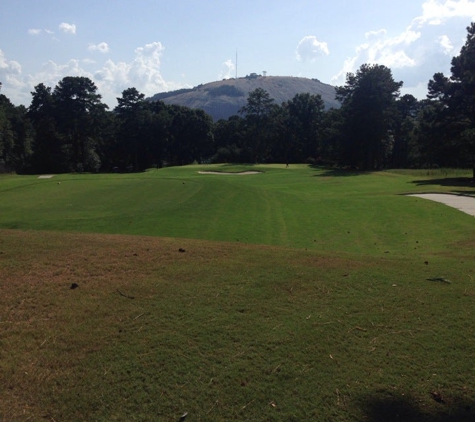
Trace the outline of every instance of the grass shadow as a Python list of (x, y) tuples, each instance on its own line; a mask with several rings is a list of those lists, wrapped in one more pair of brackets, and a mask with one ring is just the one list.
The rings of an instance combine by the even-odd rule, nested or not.
[(365, 175), (369, 174), (372, 172), (352, 169), (339, 168), (327, 167), (315, 165), (309, 165), (309, 167), (317, 171), (321, 171), (322, 173), (314, 175), (314, 177), (349, 177)]
[(250, 163), (242, 162), (228, 162), (224, 163), (215, 163), (224, 167), (235, 166), (249, 166), (253, 167), (260, 164), (256, 163), (254, 163), (248, 162)]
[(453, 403), (443, 400), (439, 401), (434, 398), (434, 406), (428, 408), (412, 397), (405, 396), (403, 397), (371, 397), (366, 400), (363, 406), (366, 416), (365, 420), (372, 422), (381, 422), (379, 421), (392, 422), (400, 421), (409, 422), (473, 422), (475, 419), (475, 404), (457, 400)]
[(454, 177), (450, 178), (439, 178), (435, 179), (415, 180), (410, 182), (418, 186), (426, 186), (437, 185), (447, 187), (474, 188), (475, 186), (472, 177)]

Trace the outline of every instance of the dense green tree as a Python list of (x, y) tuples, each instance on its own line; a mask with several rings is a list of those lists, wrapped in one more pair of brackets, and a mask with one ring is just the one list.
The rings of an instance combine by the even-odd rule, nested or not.
[(32, 171), (38, 173), (57, 173), (69, 170), (65, 163), (69, 160), (62, 148), (61, 136), (57, 130), (57, 125), (55, 117), (55, 106), (51, 88), (41, 83), (34, 88), (32, 94), (32, 100), (27, 112), (28, 116), (32, 122), (35, 132), (35, 136), (33, 144)]
[(7, 171), (24, 172), (28, 171), (31, 163), (32, 144), (34, 136), (34, 129), (28, 117), (24, 106), (14, 106), (6, 96), (0, 93), (0, 172)]
[(382, 168), (386, 163), (392, 143), (392, 130), (394, 126), (395, 118), (396, 103), (402, 83), (394, 81), (391, 70), (385, 66), (364, 64), (355, 74), (351, 73), (347, 74), (346, 86), (336, 88), (336, 98), (341, 102), (344, 119), (344, 138), (342, 159), (344, 164), (363, 169), (369, 170)]
[(59, 81), (52, 94), (55, 110), (54, 114), (58, 131), (62, 139), (62, 148), (67, 151), (70, 169), (76, 171), (97, 171), (100, 167), (100, 160), (95, 149), (100, 139), (102, 126), (105, 118), (107, 106), (101, 102), (101, 95), (97, 93), (97, 87), (89, 78), (68, 76)]
[(342, 110), (339, 108), (333, 108), (327, 111), (326, 111), (323, 117), (323, 121), (322, 138), (320, 146), (321, 154), (321, 162), (333, 165), (344, 162), (345, 153), (344, 150), (345, 143), (344, 142), (344, 130), (345, 122)]
[(227, 120), (222, 119), (217, 121), (214, 125), (213, 131), (216, 151), (213, 157), (213, 162), (246, 162), (250, 161), (250, 154), (248, 154), (244, 144), (244, 119), (237, 115), (229, 117)]
[(171, 117), (171, 122), (168, 134), (169, 138), (167, 144), (167, 153), (168, 161), (173, 165), (183, 165), (190, 164), (196, 161), (200, 163), (205, 159), (210, 159), (214, 152), (214, 148), (213, 144), (214, 140), (212, 131), (213, 127), (213, 122), (211, 117), (202, 110), (179, 106), (170, 106), (169, 110)]
[(145, 121), (145, 126), (143, 132), (143, 137), (147, 140), (146, 151), (146, 168), (153, 167), (162, 167), (166, 158), (166, 152), (169, 136), (169, 130), (172, 118), (168, 110), (168, 106), (160, 100), (152, 103), (147, 103), (148, 112)]
[(287, 143), (286, 148), (286, 162), (304, 162), (309, 160), (313, 161), (321, 155), (321, 135), (324, 112), (324, 103), (320, 95), (312, 95), (308, 93), (295, 94), (294, 98), (282, 104), (285, 115), (284, 123)]
[(10, 163), (10, 152), (13, 148), (14, 144), (14, 134), (11, 125), (10, 116), (14, 107), (8, 98), (4, 95), (0, 93), (0, 172), (8, 171), (12, 169)]
[(390, 165), (395, 168), (401, 168), (406, 167), (411, 164), (411, 157), (410, 150), (413, 143), (417, 124), (417, 119), (421, 106), (418, 100), (414, 96), (407, 94), (398, 99), (396, 103), (396, 107), (395, 122), (393, 132), (393, 141)]
[(299, 159), (295, 158), (298, 154), (298, 149), (295, 145), (295, 137), (289, 125), (290, 116), (287, 108), (283, 104), (280, 106), (274, 105), (269, 117), (269, 120), (266, 135), (268, 147), (267, 158), (267, 162), (286, 163), (295, 162), (299, 162)]
[(27, 109), (22, 105), (21, 105), (14, 108), (10, 120), (14, 138), (13, 147), (10, 152), (10, 161), (16, 172), (23, 172), (31, 171), (32, 148), (35, 135), (34, 129), (32, 123), (27, 115)]
[(144, 95), (139, 93), (135, 88), (129, 88), (122, 93), (122, 97), (118, 99), (118, 105), (115, 110), (117, 117), (117, 145), (116, 154), (122, 167), (133, 169), (139, 171), (154, 166), (161, 167), (165, 162), (174, 165), (180, 165), (189, 164), (195, 161), (200, 162), (206, 157), (210, 157), (214, 154), (212, 129), (213, 125), (212, 118), (201, 110), (173, 105), (167, 106), (162, 101), (152, 102), (145, 101)]
[(137, 171), (145, 169), (142, 157), (142, 145), (144, 141), (142, 137), (143, 128), (145, 124), (147, 111), (144, 94), (138, 92), (137, 88), (128, 88), (122, 92), (122, 96), (117, 98), (118, 104), (114, 110), (117, 117), (117, 162), (123, 170), (127, 169), (133, 169)]
[(447, 148), (458, 157), (452, 157), (452, 161), (457, 161), (462, 165), (467, 164), (472, 166), (475, 181), (475, 23), (471, 23), (467, 30), (467, 39), (459, 55), (453, 58), (451, 64), (451, 74), (450, 79), (437, 72), (429, 83), (429, 90), (428, 99), (440, 103), (438, 120), (444, 122)]
[(122, 92), (122, 96), (117, 98), (118, 104), (114, 110), (118, 115), (122, 117), (127, 117), (132, 116), (139, 110), (144, 108), (145, 104), (144, 100), (145, 96), (144, 94), (139, 92), (135, 87), (132, 87), (127, 89)]
[(457, 115), (452, 114), (452, 110), (445, 105), (442, 101), (434, 100), (427, 100), (422, 102), (422, 107), (416, 122), (415, 137), (410, 155), (414, 157), (414, 162), (417, 167), (431, 168), (436, 167), (467, 167), (470, 163), (469, 157), (461, 153), (460, 143), (461, 141), (460, 137), (462, 132), (459, 119)]
[(168, 107), (162, 101), (150, 102), (144, 99), (145, 95), (140, 93), (134, 88), (129, 88), (122, 92), (122, 97), (118, 99), (118, 105), (115, 110), (117, 117), (117, 141), (115, 154), (116, 162), (123, 169), (139, 171), (152, 167), (161, 167), (165, 159), (165, 152), (171, 118)]
[(272, 113), (275, 109), (274, 101), (270, 96), (268, 92), (261, 88), (258, 88), (248, 94), (247, 104), (240, 109), (239, 113), (243, 114), (246, 122), (246, 132), (247, 143), (251, 156), (252, 162), (266, 161), (270, 148), (271, 118)]

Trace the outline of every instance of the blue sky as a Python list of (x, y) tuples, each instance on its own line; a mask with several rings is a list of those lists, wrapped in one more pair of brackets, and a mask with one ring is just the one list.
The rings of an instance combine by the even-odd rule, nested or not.
[(134, 87), (148, 96), (164, 91), (193, 86), (235, 76), (236, 48), (238, 53), (238, 76), (266, 71), (268, 75), (310, 77), (338, 86), (345, 84), (346, 72), (354, 72), (364, 63), (378, 63), (390, 67), (396, 80), (404, 82), (403, 91), (424, 99), (428, 81), (436, 71), (450, 75), (450, 59), (458, 54), (466, 39), (466, 27), (475, 19), (475, 0), (351, 0), (273, 0), (208, 1), (174, 0), (126, 0), (0, 0), (0, 81), (3, 85), (2, 92), (15, 104), (30, 105), (32, 88), (41, 82), (53, 87), (64, 76), (87, 76), (95, 82), (104, 100), (112, 109), (124, 89)]

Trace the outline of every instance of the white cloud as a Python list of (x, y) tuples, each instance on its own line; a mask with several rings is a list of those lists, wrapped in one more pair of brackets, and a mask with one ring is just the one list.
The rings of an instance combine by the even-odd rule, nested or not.
[(33, 75), (28, 75), (26, 78), (26, 84), (32, 88), (38, 84), (43, 83), (47, 86), (54, 87), (64, 76), (84, 76), (92, 79), (92, 74), (81, 68), (78, 60), (73, 59), (64, 64), (58, 64), (50, 59), (44, 63), (39, 71)]
[(369, 31), (365, 33), (365, 38), (369, 40), (371, 39), (378, 38), (379, 38), (386, 35), (387, 31), (384, 29), (379, 29), (381, 30), (373, 31)]
[(14, 61), (9, 61), (5, 56), (2, 50), (0, 50), (0, 71), (4, 75), (17, 75), (21, 74), (21, 66), (18, 62)]
[(408, 94), (410, 94), (417, 98), (422, 99), (423, 99), (427, 96), (428, 90), (428, 81), (424, 81), (426, 82), (420, 82), (414, 85), (415, 86), (407, 87), (403, 86), (400, 91), (401, 95), (402, 96)]
[(443, 35), (438, 38), (438, 41), (443, 51), (446, 55), (452, 55), (454, 51), (454, 47), (451, 41), (447, 35)]
[(48, 29), (44, 29), (33, 28), (29, 29), (28, 29), (27, 33), (30, 35), (35, 36), (39, 36), (44, 34), (53, 35), (54, 35), (54, 31)]
[(447, 0), (443, 2), (436, 0), (427, 0), (422, 5), (423, 14), (422, 15), (414, 19), (413, 23), (418, 26), (422, 26), (426, 24), (431, 25), (440, 25), (450, 19), (458, 17), (468, 18), (473, 20), (475, 16), (475, 2), (468, 0)]
[(420, 37), (420, 34), (408, 29), (397, 37), (389, 38), (386, 37), (386, 31), (382, 30), (365, 34), (368, 42), (360, 46), (357, 51), (361, 55), (366, 55), (367, 59), (366, 62), (372, 64), (381, 64), (391, 68), (396, 68), (409, 66), (411, 67), (416, 65), (415, 60), (407, 55), (403, 48), (411, 44)]
[(105, 53), (109, 52), (109, 47), (107, 43), (103, 42), (102, 42), (98, 44), (93, 44), (89, 45), (88, 50), (92, 52), (99, 51), (97, 52)]
[(301, 39), (297, 46), (296, 51), (296, 56), (297, 60), (302, 61), (309, 61), (313, 62), (319, 57), (323, 55), (329, 55), (329, 51), (327, 43), (318, 41), (315, 36), (306, 36)]
[(161, 74), (161, 60), (164, 50), (163, 45), (159, 42), (154, 42), (135, 49), (135, 57), (130, 63), (120, 62), (115, 62), (108, 59), (102, 68), (94, 73), (94, 79), (106, 103), (113, 107), (115, 103), (115, 98), (120, 96), (123, 90), (133, 87), (147, 96), (153, 95), (159, 92), (167, 91), (177, 89), (184, 87), (182, 84), (166, 81)]
[(218, 75), (218, 79), (229, 79), (235, 77), (235, 66), (231, 59), (227, 59), (222, 65), (222, 68), (219, 73)]
[(4, 54), (0, 49), (0, 79), (3, 83), (2, 92), (9, 97), (14, 104), (20, 104), (29, 105), (31, 101), (31, 93), (36, 85), (41, 83), (54, 88), (61, 79), (67, 76), (82, 76), (90, 78), (98, 88), (98, 93), (102, 95), (102, 100), (112, 108), (116, 106), (116, 98), (120, 96), (123, 90), (133, 87), (147, 96), (153, 95), (160, 92), (178, 89), (189, 86), (176, 82), (166, 81), (161, 74), (161, 58), (164, 51), (163, 45), (159, 42), (154, 42), (135, 49), (135, 56), (131, 62), (115, 62), (108, 59), (98, 70), (92, 71), (85, 70), (82, 66), (90, 67), (95, 62), (89, 59), (83, 60), (72, 59), (65, 63), (57, 63), (51, 60), (44, 63), (39, 71), (33, 74), (23, 75), (20, 64), (15, 61), (10, 61), (5, 58)]
[(98, 83), (106, 87), (110, 90), (119, 92), (127, 88), (128, 82), (129, 80), (128, 75), (130, 71), (130, 65), (126, 63), (122, 62), (115, 63), (111, 60), (107, 60), (103, 68), (95, 72), (94, 76)]
[(28, 29), (28, 31), (27, 31), (29, 35), (33, 35), (36, 36), (40, 34), (41, 34), (42, 30), (41, 29), (37, 29), (33, 28), (32, 29)]
[(392, 69), (394, 76), (396, 80), (403, 80), (405, 87), (411, 87), (416, 94), (422, 92), (421, 86), (426, 85), (435, 72), (442, 72), (446, 73), (450, 71), (450, 60), (446, 57), (456, 55), (465, 41), (462, 35), (467, 25), (464, 20), (473, 19), (475, 15), (475, 1), (465, 0), (447, 0), (443, 1), (427, 0), (422, 5), (422, 14), (411, 21), (405, 31), (396, 36), (390, 36), (385, 29), (365, 33), (365, 41), (356, 47), (354, 56), (348, 58), (344, 63), (341, 70), (332, 78), (331, 83), (338, 85), (344, 84), (347, 72), (355, 73), (363, 63), (384, 65)]
[(403, 33), (396, 37), (387, 37), (387, 30), (370, 31), (365, 34), (366, 42), (357, 46), (355, 56), (347, 59), (339, 73), (332, 78), (332, 83), (339, 84), (343, 84), (347, 73), (354, 73), (363, 63), (372, 64), (379, 64), (394, 69), (417, 66), (417, 59), (411, 56), (411, 52), (409, 47), (421, 37), (421, 33), (415, 31), (408, 27)]
[(4, 52), (0, 49), (0, 80), (2, 83), (2, 93), (8, 97), (14, 102), (17, 91), (22, 89), (25, 85), (22, 79), (22, 70), (21, 65), (17, 62), (12, 60), (8, 60), (5, 56)]
[(64, 22), (59, 25), (59, 28), (62, 32), (72, 34), (76, 34), (76, 26), (75, 24), (71, 24), (65, 23)]
[(135, 58), (129, 66), (129, 70), (128, 75), (129, 79), (133, 81), (147, 91), (164, 89), (163, 88), (166, 84), (161, 75), (160, 69), (161, 63), (161, 58), (164, 48), (160, 42), (153, 42), (135, 50)]

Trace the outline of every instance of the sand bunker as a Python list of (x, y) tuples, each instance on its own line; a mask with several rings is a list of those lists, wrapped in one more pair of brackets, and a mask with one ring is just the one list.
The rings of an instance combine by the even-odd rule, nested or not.
[(197, 173), (201, 174), (205, 174), (222, 175), (248, 175), (259, 174), (262, 172), (254, 171), (234, 172), (228, 172), (208, 171), (200, 171)]
[(37, 177), (40, 179), (49, 179), (55, 176), (53, 175), (41, 175)]
[(445, 194), (440, 194), (433, 193), (429, 194), (413, 194), (407, 196), (413, 196), (434, 201), (439, 202), (457, 209), (470, 215), (475, 217), (475, 197), (465, 196), (461, 195)]

